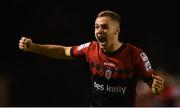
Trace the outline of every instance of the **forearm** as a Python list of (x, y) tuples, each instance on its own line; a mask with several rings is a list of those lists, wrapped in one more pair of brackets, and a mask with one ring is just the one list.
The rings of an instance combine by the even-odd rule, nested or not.
[(42, 44), (44, 45), (40, 44), (33, 43), (32, 46), (32, 48), (30, 52), (42, 55), (47, 56), (51, 58), (60, 59), (69, 59), (73, 58), (71, 56), (66, 54), (66, 51), (68, 47), (60, 45)]

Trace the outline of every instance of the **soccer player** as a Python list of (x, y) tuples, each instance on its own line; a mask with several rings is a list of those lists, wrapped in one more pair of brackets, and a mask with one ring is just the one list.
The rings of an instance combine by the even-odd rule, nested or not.
[(113, 11), (107, 10), (100, 12), (97, 16), (95, 23), (95, 29), (94, 33), (97, 41), (94, 41), (74, 46), (69, 46), (46, 44), (41, 44), (33, 43), (31, 39), (26, 37), (22, 37), (19, 42), (19, 48), (24, 51), (35, 53), (58, 59), (69, 59), (85, 57), (90, 66), (93, 87), (92, 92), (92, 106), (135, 106), (136, 86), (138, 79), (142, 80), (148, 84), (154, 94), (158, 94), (162, 91), (164, 87), (163, 82), (164, 84), (164, 78), (160, 75), (155, 72), (151, 66), (150, 62), (146, 54), (139, 48), (129, 43), (124, 43), (118, 40), (120, 30), (120, 26), (121, 20), (120, 15)]

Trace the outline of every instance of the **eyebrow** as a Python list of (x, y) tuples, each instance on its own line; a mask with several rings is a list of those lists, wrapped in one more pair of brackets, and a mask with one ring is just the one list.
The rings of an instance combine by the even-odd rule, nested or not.
[(99, 24), (95, 23), (95, 25), (108, 25), (108, 23)]

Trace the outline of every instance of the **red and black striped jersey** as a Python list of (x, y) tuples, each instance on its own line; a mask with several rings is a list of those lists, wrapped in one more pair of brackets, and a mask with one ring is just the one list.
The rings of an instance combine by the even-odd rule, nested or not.
[(86, 57), (87, 62), (89, 62), (90, 67), (92, 74), (92, 82), (93, 86), (92, 95), (93, 93), (92, 100), (92, 104), (95, 106), (134, 106), (136, 93), (136, 88), (137, 80), (140, 79), (146, 82), (152, 80), (152, 74), (155, 73), (146, 54), (139, 48), (129, 43), (123, 43), (121, 47), (117, 50), (113, 52), (109, 53), (104, 52), (100, 49), (99, 45), (96, 41), (92, 41), (87, 43), (71, 47), (71, 54), (72, 56), (77, 58), (82, 57)]

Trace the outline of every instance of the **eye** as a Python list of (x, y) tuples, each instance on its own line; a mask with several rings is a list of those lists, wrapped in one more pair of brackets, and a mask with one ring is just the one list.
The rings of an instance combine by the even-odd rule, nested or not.
[(100, 27), (97, 25), (95, 25), (95, 29), (98, 29)]
[(103, 29), (108, 29), (108, 25), (106, 24), (105, 24), (101, 26)]
[(107, 30), (109, 28), (108, 24), (103, 24), (101, 25), (95, 25), (95, 29), (99, 29), (102, 28), (100, 29)]

